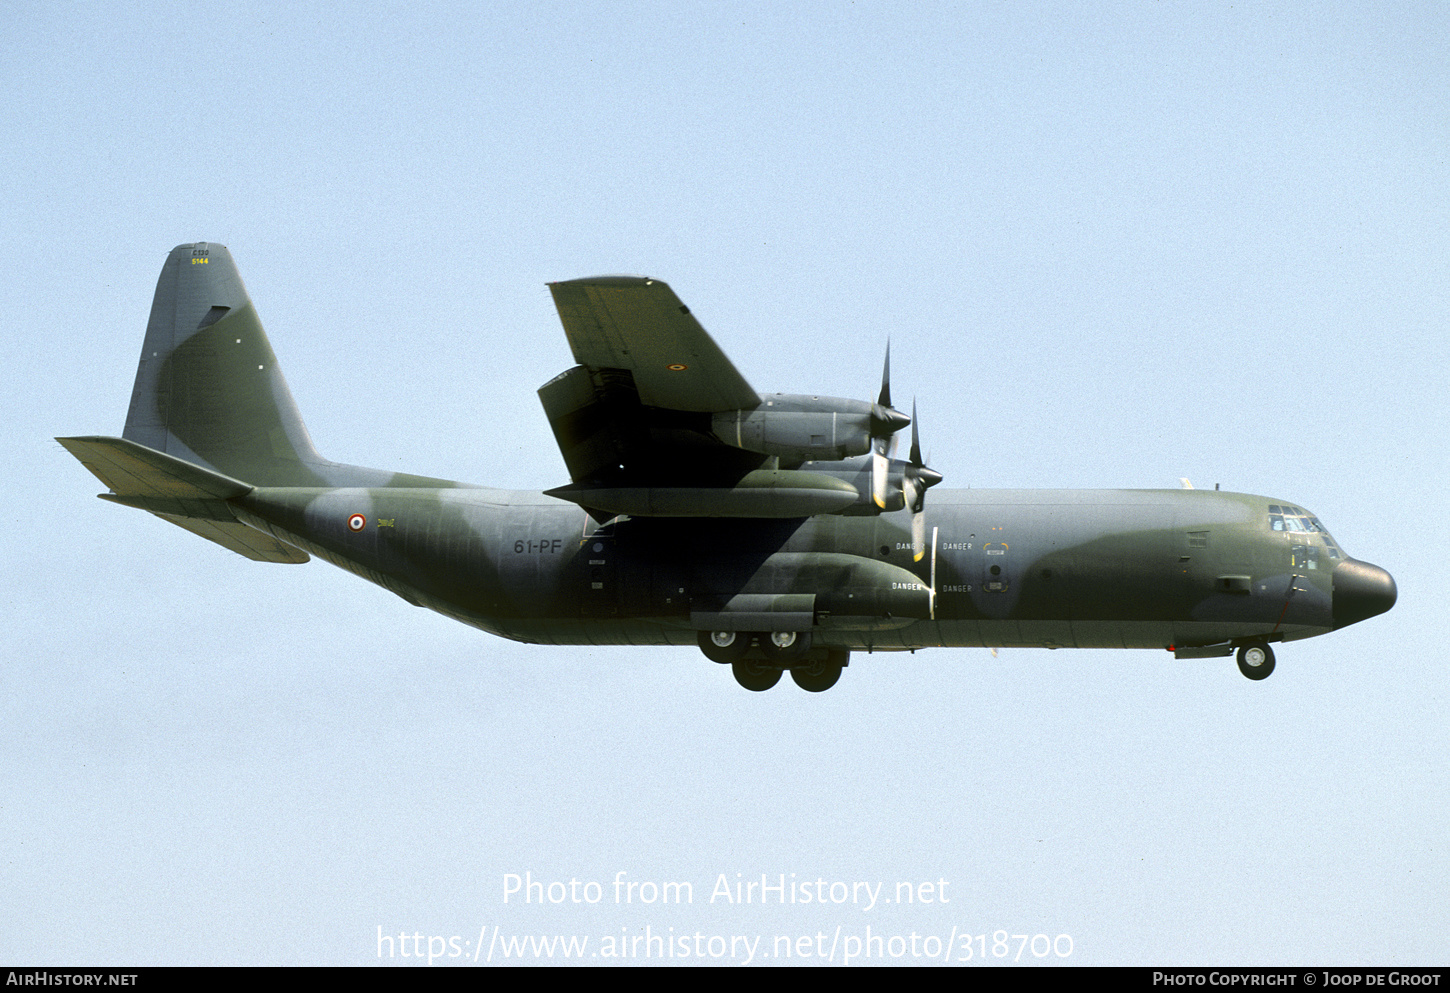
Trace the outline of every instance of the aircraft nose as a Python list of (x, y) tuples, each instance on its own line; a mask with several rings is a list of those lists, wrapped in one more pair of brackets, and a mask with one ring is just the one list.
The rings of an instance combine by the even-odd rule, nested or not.
[(1394, 605), (1397, 599), (1397, 588), (1393, 577), (1384, 569), (1363, 561), (1348, 559), (1335, 566), (1332, 575), (1332, 616), (1334, 628), (1338, 629), (1387, 611)]

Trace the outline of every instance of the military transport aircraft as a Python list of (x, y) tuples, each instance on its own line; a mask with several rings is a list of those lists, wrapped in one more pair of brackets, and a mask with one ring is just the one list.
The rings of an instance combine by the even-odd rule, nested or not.
[[(101, 498), (151, 513), (254, 560), (299, 564), (315, 554), (408, 600), (510, 640), (557, 645), (696, 645), (750, 691), (770, 689), (786, 670), (805, 691), (834, 686), (853, 651), (886, 652), (941, 646), (1155, 648), (1189, 660), (1230, 656), (1250, 679), (1263, 679), (1275, 668), (1271, 644), (1324, 634), (1391, 609), (1398, 592), (1389, 572), (1346, 555), (1314, 514), (1289, 500), (1207, 490), (930, 491), (943, 477), (923, 463), (915, 419), (891, 407), (888, 364), (877, 402), (755, 392), (665, 282), (613, 276), (549, 284), (576, 363), (538, 390), (572, 482), (543, 493), (495, 489), (330, 462), (312, 444), (230, 254), (222, 245), (197, 242), (173, 249), (159, 278), (123, 437), (67, 437), (58, 440), (110, 489)], [(892, 457), (892, 440), (910, 424), (909, 458)]]

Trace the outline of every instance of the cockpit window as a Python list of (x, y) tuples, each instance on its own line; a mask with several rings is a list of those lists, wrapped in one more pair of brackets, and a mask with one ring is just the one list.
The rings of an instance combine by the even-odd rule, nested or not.
[(1329, 557), (1333, 559), (1342, 558), (1336, 544), (1320, 520), (1301, 508), (1290, 505), (1280, 505), (1272, 504), (1268, 506), (1270, 527), (1273, 532), (1313, 535), (1318, 534), (1323, 541)]

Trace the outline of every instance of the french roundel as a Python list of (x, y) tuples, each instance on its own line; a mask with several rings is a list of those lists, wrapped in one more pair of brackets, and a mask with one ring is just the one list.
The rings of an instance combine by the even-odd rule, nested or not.
[(354, 532), (360, 532), (366, 527), (367, 519), (363, 514), (355, 513), (348, 518), (348, 528)]

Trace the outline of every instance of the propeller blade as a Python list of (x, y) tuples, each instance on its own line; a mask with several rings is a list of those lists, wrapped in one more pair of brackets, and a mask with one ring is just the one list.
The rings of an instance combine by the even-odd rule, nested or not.
[(912, 432), (912, 441), (910, 451), (910, 462), (913, 467), (920, 468), (924, 465), (922, 461), (919, 440), (917, 422), (917, 405), (914, 397), (912, 408), (911, 422)]
[(872, 458), (872, 498), (877, 507), (884, 510), (886, 508), (888, 496), (890, 460), (884, 451), (885, 445), (885, 439), (879, 439), (873, 447)]
[(914, 561), (920, 561), (926, 551), (924, 511), (918, 510), (913, 513), (912, 520), (912, 544)]
[(939, 528), (932, 528), (932, 547), (933, 551), (930, 564), (930, 580), (929, 587), (930, 591), (929, 606), (930, 620), (936, 620), (935, 614), (937, 590), (936, 550)]
[(872, 434), (876, 437), (884, 437), (892, 435), (910, 422), (910, 418), (891, 407), (890, 386), (890, 345), (888, 341), (883, 369), (882, 384), (878, 399), (872, 410)]
[(912, 510), (912, 544), (914, 561), (920, 561), (926, 551), (924, 506), (927, 490), (942, 480), (942, 475), (924, 464), (921, 455), (916, 402), (914, 398), (912, 410), (912, 441), (909, 459), (903, 478), (903, 496), (907, 506)]
[(891, 409), (890, 388), (890, 343), (888, 338), (882, 377), (882, 383), (877, 405), (887, 410)]
[(926, 466), (922, 459), (920, 450), (916, 403), (914, 399), (912, 414), (912, 440), (908, 467), (906, 468), (903, 489), (907, 504), (916, 512), (920, 512), (924, 504), (926, 490), (942, 481), (942, 474)]
[(914, 467), (908, 466), (903, 475), (902, 487), (905, 506), (915, 513), (920, 512), (924, 503), (926, 487), (922, 486), (920, 480), (915, 474)]

